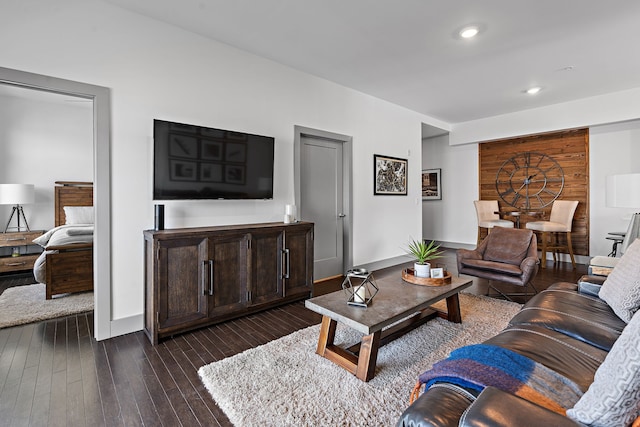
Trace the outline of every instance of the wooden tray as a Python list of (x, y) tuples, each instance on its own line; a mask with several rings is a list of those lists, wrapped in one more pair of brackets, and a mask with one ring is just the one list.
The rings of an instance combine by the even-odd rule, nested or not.
[(407, 282), (418, 285), (429, 286), (440, 286), (452, 283), (451, 282), (451, 275), (449, 272), (445, 272), (444, 278), (430, 278), (416, 277), (414, 274), (414, 269), (412, 268), (402, 269), (402, 279)]

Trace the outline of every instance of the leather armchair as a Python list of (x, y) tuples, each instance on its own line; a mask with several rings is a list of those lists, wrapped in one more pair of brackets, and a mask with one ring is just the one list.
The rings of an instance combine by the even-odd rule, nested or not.
[[(458, 249), (456, 253), (458, 273), (487, 279), (491, 281), (498, 281), (520, 286), (526, 287), (531, 286), (535, 295), (536, 291), (531, 281), (537, 273), (539, 264), (537, 253), (537, 244), (536, 237), (531, 230), (495, 227), (491, 233), (485, 238), (475, 250)], [(506, 294), (490, 285), (490, 287), (507, 299), (517, 294)]]

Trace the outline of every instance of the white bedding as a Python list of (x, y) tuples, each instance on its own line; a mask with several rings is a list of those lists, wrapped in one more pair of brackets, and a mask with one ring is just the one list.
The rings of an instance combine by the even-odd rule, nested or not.
[(40, 283), (45, 283), (46, 275), (46, 254), (58, 252), (57, 251), (47, 250), (48, 247), (58, 246), (62, 246), (75, 243), (91, 243), (93, 240), (93, 234), (94, 228), (93, 224), (81, 225), (63, 225), (52, 229), (46, 232), (41, 236), (33, 240), (33, 242), (43, 247), (46, 250), (35, 260), (33, 271), (36, 281)]
[(46, 249), (51, 246), (60, 246), (75, 243), (91, 243), (93, 240), (93, 234), (94, 228), (93, 224), (89, 224), (85, 225), (63, 225), (52, 229), (46, 232), (41, 236), (32, 241)]

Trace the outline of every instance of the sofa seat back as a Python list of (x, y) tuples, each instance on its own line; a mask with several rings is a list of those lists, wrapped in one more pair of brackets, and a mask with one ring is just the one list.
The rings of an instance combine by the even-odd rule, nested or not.
[(620, 335), (626, 325), (604, 301), (594, 297), (565, 290), (558, 290), (550, 289), (542, 292), (531, 299), (518, 314), (513, 317), (510, 322), (510, 326), (523, 325), (536, 325), (551, 329), (594, 346), (608, 352)]

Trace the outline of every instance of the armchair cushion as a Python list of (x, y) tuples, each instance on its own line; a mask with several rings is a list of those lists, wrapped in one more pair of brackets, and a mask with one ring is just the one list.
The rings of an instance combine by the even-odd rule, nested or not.
[(477, 268), (494, 272), (516, 276), (520, 276), (522, 274), (522, 270), (518, 266), (511, 264), (484, 260), (478, 259), (463, 259), (462, 262), (463, 265), (468, 267)]

